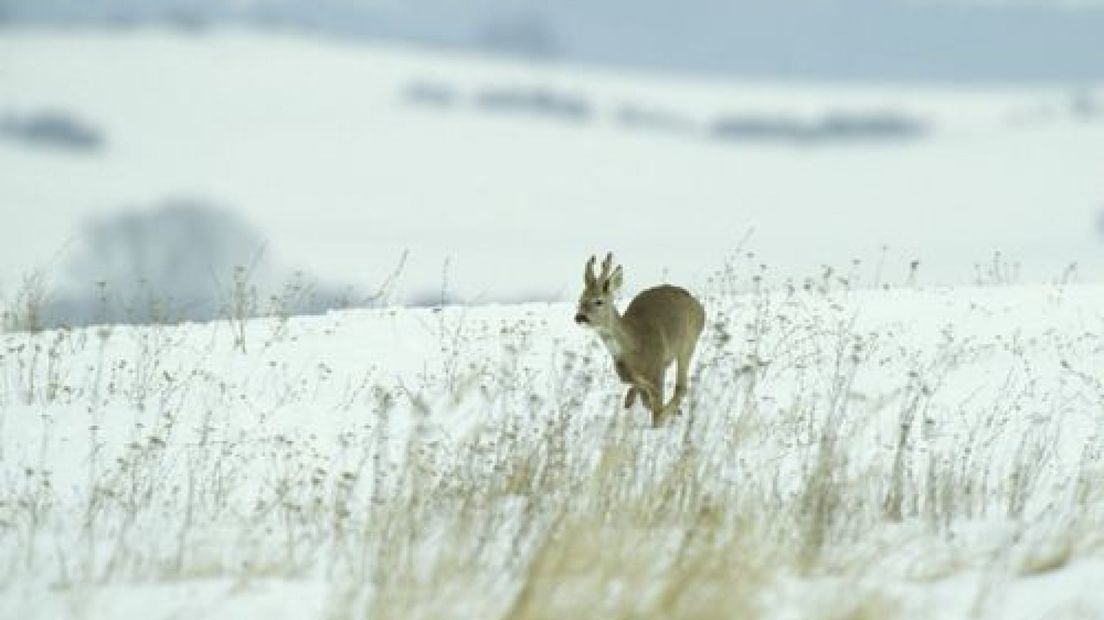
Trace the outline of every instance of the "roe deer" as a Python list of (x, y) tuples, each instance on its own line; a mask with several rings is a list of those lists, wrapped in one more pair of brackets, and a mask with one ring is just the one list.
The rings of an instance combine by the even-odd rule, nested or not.
[[(584, 277), (585, 287), (579, 301), (575, 322), (589, 326), (596, 331), (613, 358), (615, 369), (621, 381), (630, 385), (624, 399), (624, 407), (631, 408), (638, 394), (652, 414), (652, 426), (660, 426), (668, 415), (676, 411), (687, 390), (690, 361), (705, 322), (705, 312), (700, 302), (684, 289), (667, 285), (657, 286), (638, 293), (621, 316), (614, 305), (614, 296), (622, 283), (623, 275), (621, 265), (614, 270), (612, 252), (605, 257), (600, 275), (596, 276), (593, 270), (596, 258), (592, 256), (586, 264)], [(674, 394), (669, 404), (663, 402), (664, 380), (667, 368), (677, 359), (677, 375)]]

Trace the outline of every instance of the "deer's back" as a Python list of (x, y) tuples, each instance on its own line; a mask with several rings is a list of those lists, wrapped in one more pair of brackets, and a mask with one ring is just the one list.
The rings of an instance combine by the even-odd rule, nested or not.
[(623, 317), (637, 332), (651, 342), (656, 342), (665, 349), (666, 357), (674, 354), (680, 345), (696, 341), (704, 326), (705, 316), (703, 307), (689, 292), (682, 288), (668, 285), (661, 285), (643, 291), (636, 296), (625, 310)]

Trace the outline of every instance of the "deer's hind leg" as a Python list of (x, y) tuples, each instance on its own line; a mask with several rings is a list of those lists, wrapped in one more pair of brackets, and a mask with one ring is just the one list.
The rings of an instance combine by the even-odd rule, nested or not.
[(667, 411), (664, 405), (664, 378), (665, 372), (662, 368), (656, 377), (652, 379), (652, 385), (654, 388), (649, 395), (649, 400), (644, 401), (652, 413), (652, 425), (657, 428), (661, 426)]
[(696, 347), (696, 342), (693, 342), (687, 349), (679, 354), (676, 361), (676, 381), (674, 393), (670, 401), (664, 408), (664, 415), (677, 412), (678, 408), (686, 394), (688, 390), (689, 371), (691, 358)]

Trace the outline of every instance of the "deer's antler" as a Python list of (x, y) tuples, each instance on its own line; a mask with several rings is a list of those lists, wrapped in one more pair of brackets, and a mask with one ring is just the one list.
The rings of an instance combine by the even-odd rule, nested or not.
[(604, 259), (601, 267), (601, 271), (596, 277), (594, 271), (594, 266), (596, 262), (596, 256), (592, 255), (586, 264), (584, 274), (584, 281), (587, 286), (601, 286), (609, 279), (612, 274), (613, 268), (613, 261), (612, 252), (609, 252)]
[(596, 285), (597, 280), (593, 270), (596, 261), (596, 257), (592, 255), (586, 264), (584, 272), (584, 282), (588, 287)]
[[(602, 264), (601, 272), (597, 279), (598, 283), (603, 283), (608, 280), (612, 272), (613, 262), (612, 252), (608, 252)], [(594, 260), (592, 256), (592, 261)]]

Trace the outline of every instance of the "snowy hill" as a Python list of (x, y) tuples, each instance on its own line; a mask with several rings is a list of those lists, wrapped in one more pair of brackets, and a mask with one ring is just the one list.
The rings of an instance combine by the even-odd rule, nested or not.
[[(1036, 619), (1104, 616), (1104, 289), (1100, 281), (1104, 93), (1099, 85), (971, 88), (724, 81), (532, 63), (225, 28), (19, 29), (0, 30), (0, 525), (0, 618), (309, 618), (346, 619), (553, 618)], [(623, 390), (600, 343), (571, 322), (585, 257), (610, 248), (624, 264), (628, 291), (669, 280), (699, 294), (710, 318), (693, 367), (688, 404), (668, 428), (650, 429), (643, 410), (621, 408)], [(156, 307), (147, 327), (104, 322), (79, 329), (39, 330), (41, 303), (86, 290)], [(375, 306), (296, 318), (290, 270), (369, 291), (386, 284)], [(163, 295), (201, 296), (214, 280), (217, 322), (175, 321)], [(554, 299), (556, 303), (486, 304), (495, 299)], [(273, 264), (251, 264), (260, 247)]]
[(235, 211), (266, 244), (266, 251), (283, 265), (370, 292), (390, 275), (405, 250), (410, 250), (394, 296), (414, 300), (562, 299), (574, 294), (580, 257), (612, 248), (632, 267), (629, 284), (667, 279), (697, 284), (749, 233), (745, 246), (779, 275), (819, 278), (824, 264), (847, 270), (855, 258), (864, 283), (903, 282), (917, 259), (920, 282), (971, 283), (984, 279), (997, 251), (1010, 279), (1049, 282), (1077, 262), (1076, 277), (1094, 282), (1104, 267), (1098, 228), (1102, 200), (1099, 163), (1104, 156), (1104, 92), (1099, 88), (1008, 87), (985, 89), (715, 81), (524, 63), (223, 29), (192, 35), (157, 28), (120, 31), (7, 29), (0, 40), (0, 184), (5, 223), (0, 229), (0, 287), (10, 299), (26, 272), (41, 266), (58, 290), (90, 290), (85, 229), (105, 218), (145, 213), (178, 198)]
[(21, 618), (527, 618), (986, 618), (1097, 617), (1104, 613), (1104, 463), (1101, 459), (1104, 290), (1097, 286), (851, 289), (831, 279), (803, 291), (726, 269), (699, 290), (711, 320), (694, 366), (689, 403), (669, 427), (650, 429), (643, 409), (622, 410), (621, 391), (600, 343), (570, 322), (574, 308), (563, 304), (346, 311), (316, 317), (142, 327), (105, 326), (73, 331), (0, 334), (0, 615)]

